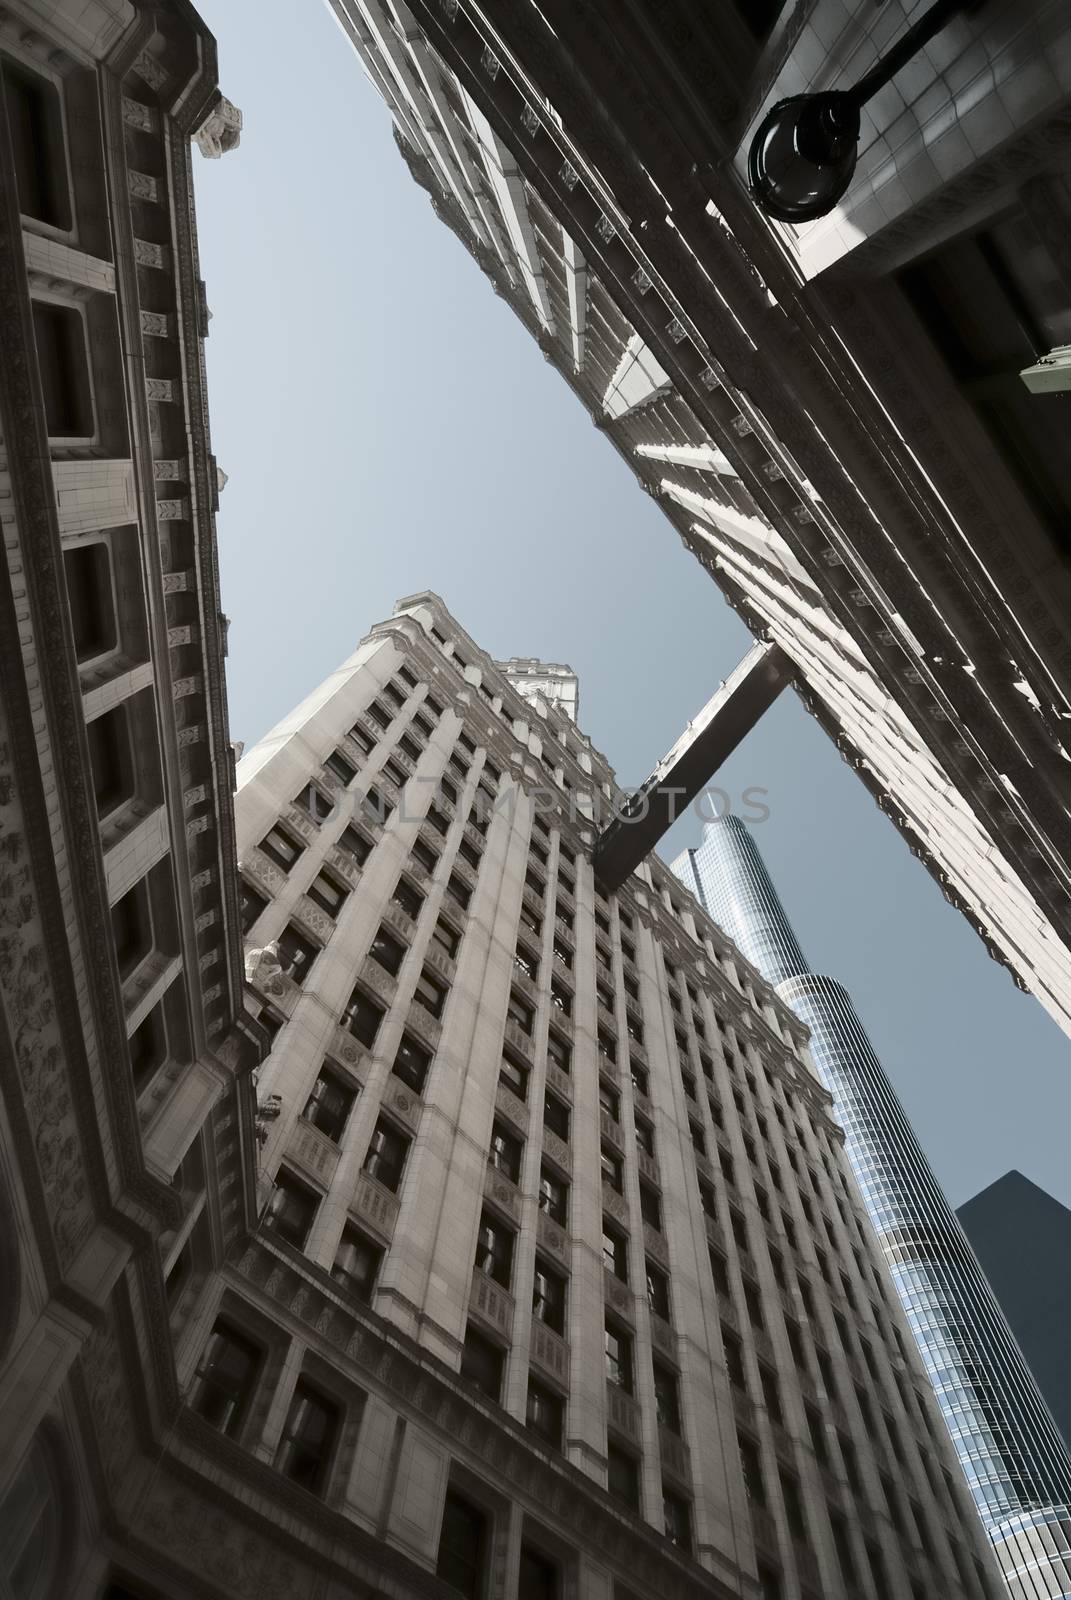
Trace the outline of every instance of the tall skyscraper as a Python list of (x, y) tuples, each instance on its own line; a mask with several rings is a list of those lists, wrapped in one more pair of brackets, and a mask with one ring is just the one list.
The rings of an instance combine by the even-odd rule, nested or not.
[(1000, 1561), (1009, 1593), (1019, 1600), (1042, 1600), (1071, 1595), (1071, 1459), (956, 1217), (935, 1178), (846, 992), (835, 980), (811, 972), (749, 829), (731, 814), (706, 826), (701, 847), (684, 852), (673, 864), (674, 871), (810, 1029), (812, 1057), (846, 1137), (845, 1148), (980, 1516)]
[[(1071, 717), (1071, 576), (1065, 547), (1071, 492), (1065, 445), (1071, 331), (1070, 198), (1064, 155), (1071, 79), (1066, 10), (1057, 0), (994, 0), (956, 16), (865, 109), (854, 182), (832, 215), (796, 227), (759, 212), (746, 184), (753, 131), (778, 98), (849, 86), (899, 42), (919, 10), (903, 0), (877, 5), (817, 0), (808, 12), (769, 0), (615, 0), (578, 6), (573, 0), (330, 0), (341, 26), (392, 117), (402, 158), (450, 227), (748, 626), (789, 658), (795, 689), (987, 947), (1071, 1034), (1071, 789), (1066, 728)], [(714, 685), (695, 686), (698, 707)]]
[[(248, 973), (272, 1050), (259, 1075), (261, 1228), (237, 1276), (203, 1299), (185, 1365), (193, 1408), (292, 1476), (298, 1447), (304, 1482), (469, 1596), (502, 1595), (627, 1597), (678, 1594), (884, 1600), (1000, 1592), (979, 1553), (985, 1546), (843, 1157), (841, 1137), (807, 1059), (804, 1028), (656, 859), (613, 898), (597, 891), (588, 854), (594, 796), (610, 794), (614, 776), (574, 720), (568, 668), (491, 661), (431, 593), (408, 597), (319, 688), (241, 761), (237, 804)], [(442, 1376), (454, 1399), (436, 1421), (409, 1412), (403, 1440), (381, 1348)], [(279, 1275), (316, 1290), (288, 1356), (272, 1355), (269, 1328)], [(333, 1302), (374, 1331), (335, 1354), (317, 1334)], [(230, 1381), (233, 1411), (220, 1411), (219, 1388)]]
[(1010, 1172), (957, 1209), (957, 1214), (1067, 1445), (1071, 1449), (1071, 1362), (1068, 1357), (1071, 1325), (1071, 1211), (1016, 1170)]

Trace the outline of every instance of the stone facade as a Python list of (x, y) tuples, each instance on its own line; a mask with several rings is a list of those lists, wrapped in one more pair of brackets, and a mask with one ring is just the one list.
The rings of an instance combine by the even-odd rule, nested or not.
[[(1071, 711), (1065, 393), (1029, 394), (1018, 372), (1071, 339), (1068, 154), (1071, 53), (1065, 8), (1048, 0), (1000, 0), (954, 20), (865, 110), (856, 182), (835, 215), (797, 231), (758, 215), (741, 178), (752, 129), (778, 95), (853, 83), (905, 30), (912, 7), (723, 0), (700, 11), (680, 0), (577, 7), (571, 0), (494, 1), (477, 11), (443, 0), (332, 0), (340, 22), (390, 109), (403, 159), (453, 229), (754, 632), (779, 642), (800, 669), (802, 695), (954, 902), (1064, 1029), (1071, 1029), (1071, 826), (1065, 727)], [(822, 672), (814, 670), (811, 627), (790, 625), (759, 582), (740, 582), (709, 546), (766, 544), (776, 538), (835, 642)]]
[[(227, 1363), (216, 1340), (257, 1350), (230, 1429), (236, 1482), (241, 1451), (288, 1471), (295, 1404), (314, 1394), (330, 1419), (315, 1488), (343, 1525), (379, 1532), (387, 1547), (473, 1596), (631, 1597), (641, 1595), (976, 1597), (995, 1593), (986, 1551), (806, 1049), (806, 1029), (655, 858), (614, 898), (597, 891), (588, 855), (596, 800), (613, 792), (613, 774), (563, 704), (525, 688), (541, 679), (538, 662), (494, 664), (431, 594), (412, 596), (240, 763), (237, 805), (248, 971), (273, 1048), (257, 1076), (261, 1226), (245, 1254), (207, 1291), (179, 1346), (179, 1375), (191, 1409), (219, 1419), (208, 1377)], [(459, 1505), (484, 1536), (467, 1580), (451, 1564)]]

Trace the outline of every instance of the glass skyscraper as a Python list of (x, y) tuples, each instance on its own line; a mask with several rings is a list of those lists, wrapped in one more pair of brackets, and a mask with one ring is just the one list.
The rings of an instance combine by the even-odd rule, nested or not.
[(1050, 1600), (1071, 1595), (1071, 1459), (955, 1215), (935, 1177), (845, 989), (833, 979), (812, 973), (751, 834), (738, 818), (731, 815), (707, 825), (702, 844), (674, 860), (672, 869), (810, 1029), (813, 1059), (846, 1134), (846, 1149), (980, 1516), (1000, 1562), (1009, 1592), (1019, 1600)]

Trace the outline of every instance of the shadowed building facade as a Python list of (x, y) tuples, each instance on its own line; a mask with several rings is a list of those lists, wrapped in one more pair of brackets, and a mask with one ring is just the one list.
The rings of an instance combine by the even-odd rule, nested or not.
[(1069, 1448), (1071, 1444), (1071, 1368), (1068, 1361), (1068, 1339), (1071, 1326), (1071, 1212), (1018, 1171), (1012, 1171), (958, 1208), (957, 1214)]
[[(996, 0), (956, 17), (865, 107), (854, 183), (833, 215), (799, 227), (770, 222), (749, 199), (744, 172), (752, 132), (781, 96), (852, 85), (902, 37), (920, 9), (900, 0), (877, 6), (823, 0), (804, 6), (741, 0), (617, 0), (578, 7), (573, 0), (331, 0), (342, 29), (391, 113), (402, 158), (451, 228), (757, 638), (778, 646), (792, 666), (793, 687), (993, 955), (1071, 1032), (1071, 792), (1065, 731), (1071, 711), (1071, 576), (1067, 538), (1071, 498), (1065, 443), (1071, 379), (1071, 196), (1067, 180), (1071, 37), (1060, 0)], [(1023, 377), (1042, 362), (1044, 393)]]
[(845, 1148), (980, 1517), (1001, 1563), (1009, 1593), (1017, 1600), (1043, 1600), (1071, 1595), (1071, 1459), (974, 1254), (934, 1176), (847, 993), (837, 981), (811, 972), (750, 831), (732, 815), (707, 825), (700, 847), (683, 852), (672, 868), (808, 1026), (813, 1060), (847, 1138)]

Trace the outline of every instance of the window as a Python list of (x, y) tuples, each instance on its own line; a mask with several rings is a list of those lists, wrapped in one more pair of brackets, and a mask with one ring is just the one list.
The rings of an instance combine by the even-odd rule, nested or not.
[(504, 1352), (470, 1324), (466, 1329), (460, 1370), (462, 1375), (475, 1385), (486, 1396), (497, 1403), (500, 1399), (504, 1366)]
[(431, 1053), (411, 1035), (403, 1032), (392, 1068), (393, 1074), (409, 1087), (417, 1096), (422, 1095), (431, 1058)]
[(334, 802), (314, 783), (310, 782), (294, 799), (294, 804), (306, 813), (315, 824), (319, 825), (329, 817), (334, 808)]
[(553, 951), (554, 959), (567, 970), (571, 971), (574, 963), (572, 953), (562, 940), (556, 937), (553, 943)]
[(189, 1396), (189, 1406), (220, 1432), (234, 1436), (238, 1432), (251, 1400), (263, 1354), (254, 1343), (223, 1319), (219, 1319), (215, 1324), (206, 1344), (195, 1373)]
[(441, 1018), (449, 989), (425, 968), (422, 972), (416, 986), (414, 998), (436, 1019)]
[(135, 783), (126, 706), (117, 706), (90, 721), (86, 726), (97, 813), (102, 821), (135, 795)]
[(519, 1182), (523, 1149), (522, 1141), (509, 1132), (502, 1123), (497, 1121), (493, 1124), (489, 1157), (490, 1164), (515, 1184)]
[(278, 1174), (263, 1217), (265, 1226), (298, 1249), (304, 1248), (319, 1202), (317, 1194), (283, 1168)]
[(65, 231), (71, 227), (70, 201), (59, 93), (49, 81), (5, 56), (2, 63), (19, 211), (23, 215)]
[(628, 1283), (628, 1237), (617, 1227), (605, 1218), (603, 1222), (602, 1241), (604, 1268), (622, 1283)]
[(411, 920), (417, 921), (424, 903), (424, 896), (404, 878), (399, 878), (391, 898)]
[(378, 741), (360, 724), (356, 724), (349, 731), (349, 738), (358, 745), (364, 755), (368, 756), (376, 747)]
[(167, 1055), (166, 1035), (161, 1008), (158, 1004), (146, 1017), (130, 1037), (128, 1043), (132, 1076), (136, 1094), (140, 1095), (164, 1061)]
[(637, 1511), (639, 1508), (639, 1473), (636, 1459), (614, 1443), (609, 1443), (607, 1450), (607, 1487), (609, 1492)]
[(760, 1600), (783, 1600), (784, 1593), (780, 1574), (774, 1569), (761, 1563), (757, 1570), (760, 1593)]
[(717, 1210), (715, 1193), (712, 1184), (700, 1178), (698, 1185), (702, 1209), (705, 1215), (713, 1220), (717, 1221)]
[(384, 1007), (360, 989), (354, 989), (342, 1017), (342, 1025), (361, 1043), (370, 1049), (373, 1044), (384, 1015)]
[(635, 1136), (638, 1149), (650, 1158), (654, 1158), (654, 1135), (653, 1128), (642, 1118), (637, 1116), (635, 1120)]
[(690, 1551), (692, 1546), (691, 1523), (691, 1511), (689, 1502), (683, 1497), (663, 1487), (663, 1508), (665, 1537), (672, 1543), (685, 1551)]
[(550, 992), (551, 1004), (566, 1017), (572, 1017), (573, 998), (570, 992), (565, 989), (555, 981), (552, 981)]
[(406, 947), (385, 925), (381, 925), (378, 930), (370, 948), (370, 956), (392, 976), (396, 976), (406, 953)]
[(554, 1448), (560, 1451), (562, 1444), (564, 1413), (564, 1404), (562, 1398), (549, 1388), (533, 1379), (529, 1379), (526, 1412), (526, 1426)]
[(784, 1426), (784, 1416), (777, 1376), (770, 1368), (760, 1364), (759, 1373), (762, 1393), (770, 1419), (779, 1426)]
[(66, 547), (64, 551), (64, 569), (76, 649), (76, 659), (81, 663), (111, 651), (117, 642), (109, 551), (106, 542), (97, 540), (90, 543)]
[(481, 862), (481, 854), (468, 839), (462, 839), (458, 846), (458, 856), (469, 865), (474, 872), (478, 872)]
[(562, 1227), (567, 1226), (568, 1204), (568, 1184), (543, 1165), (540, 1171), (540, 1182), (538, 1202), (539, 1209)]
[(517, 1600), (560, 1600), (560, 1585), (558, 1568), (554, 1563), (525, 1544), (521, 1548)]
[(336, 918), (349, 892), (348, 888), (329, 872), (323, 869), (313, 881), (307, 891), (308, 897), (331, 917)]
[(507, 1010), (507, 1018), (526, 1035), (530, 1037), (533, 1031), (534, 1023), (534, 1010), (523, 998), (511, 990)]
[(383, 730), (387, 729), (393, 719), (393, 712), (376, 700), (367, 709), (367, 716)]
[(514, 1234), (485, 1210), (482, 1214), (478, 1233), (475, 1267), (503, 1287), (509, 1289), (511, 1279), (514, 1243)]
[(413, 843), (411, 851), (412, 858), (430, 874), (434, 873), (438, 865), (439, 857), (436, 851), (424, 840), (418, 837)]
[(645, 1223), (658, 1232), (662, 1231), (661, 1205), (658, 1194), (647, 1184), (641, 1181), (639, 1186), (640, 1192), (640, 1207), (642, 1216)]
[(420, 746), (407, 734), (403, 734), (398, 741), (398, 749), (414, 764), (419, 761), (421, 753)]
[(363, 1171), (394, 1193), (399, 1189), (410, 1142), (408, 1138), (395, 1129), (381, 1118), (376, 1124), (363, 1165)]
[(268, 903), (267, 899), (251, 886), (244, 878), (239, 878), (239, 887), (242, 934), (247, 934), (266, 908)]
[(362, 866), (371, 852), (372, 846), (371, 842), (352, 825), (347, 825), (336, 842), (336, 846), (348, 852), (354, 859), (358, 866)]
[(330, 772), (347, 788), (354, 781), (357, 775), (356, 770), (350, 761), (337, 749), (325, 758), (324, 766)]
[(670, 1320), (669, 1284), (666, 1275), (649, 1261), (645, 1262), (648, 1304), (651, 1312), (666, 1322)]
[(794, 1476), (783, 1470), (779, 1474), (786, 1519), (792, 1538), (798, 1542), (806, 1542), (807, 1532), (798, 1482)]
[(322, 1492), (327, 1479), (331, 1458), (341, 1419), (339, 1407), (325, 1397), (302, 1377), (298, 1379), (275, 1459), (276, 1468), (311, 1493), (318, 1494)]
[(709, 1255), (712, 1277), (716, 1291), (721, 1296), (727, 1297), (730, 1293), (730, 1288), (725, 1257), (719, 1252), (710, 1247)]
[(547, 1265), (541, 1258), (536, 1256), (533, 1286), (533, 1316), (560, 1336), (564, 1335), (567, 1286), (566, 1279)]
[(400, 790), (404, 789), (408, 781), (408, 772), (394, 758), (385, 761), (382, 770), (382, 775), (392, 783)]
[(738, 1436), (742, 1482), (747, 1499), (754, 1504), (766, 1506), (767, 1499), (758, 1446), (750, 1439), (745, 1436)]
[(434, 926), (431, 936), (431, 943), (437, 947), (443, 955), (452, 961), (456, 958), (460, 943), (461, 936), (446, 920), (440, 919)]
[(556, 1066), (566, 1076), (570, 1075), (572, 1052), (571, 1045), (554, 1030), (550, 1028), (548, 1032), (547, 1045), (547, 1059)]
[(621, 1160), (605, 1144), (601, 1146), (601, 1169), (602, 1179), (615, 1193), (623, 1194), (623, 1168)]
[(646, 1098), (649, 1098), (649, 1077), (645, 1068), (635, 1063), (630, 1063), (630, 1076), (635, 1091)]
[(335, 1259), (331, 1269), (333, 1279), (361, 1300), (368, 1303), (371, 1299), (384, 1252), (350, 1223), (344, 1228)]
[(384, 825), (393, 813), (393, 804), (382, 796), (378, 790), (370, 786), (360, 798), (360, 808), (362, 813), (374, 822)]
[(307, 938), (292, 924), (288, 924), (283, 930), (277, 942), (278, 954), (281, 971), (299, 985), (303, 984), (316, 957), (320, 952), (320, 947)]
[(600, 1079), (598, 1092), (601, 1111), (608, 1116), (616, 1123), (620, 1121), (620, 1098), (618, 1092)]
[(381, 693), (386, 700), (397, 709), (403, 706), (407, 697), (405, 693), (394, 683), (388, 682), (381, 688)]
[(91, 439), (95, 433), (86, 342), (86, 328), (81, 314), (71, 307), (35, 299), (31, 303), (33, 328), (43, 392), (47, 432), (51, 439)]
[(330, 1139), (336, 1142), (340, 1140), (356, 1098), (356, 1091), (340, 1075), (324, 1067), (319, 1075), (304, 1109), (303, 1116)]
[(510, 1091), (521, 1101), (527, 1101), (529, 1068), (504, 1051), (500, 1069), (499, 1083)]
[(433, 804), (428, 809), (425, 819), (444, 839), (449, 830), (449, 820), (439, 808)]
[(696, 1154), (705, 1159), (707, 1155), (706, 1141), (704, 1132), (696, 1122), (690, 1120), (689, 1124), (691, 1141)]
[(746, 1390), (746, 1384), (740, 1339), (722, 1324), (721, 1330), (727, 1373), (732, 1384), (742, 1390)]
[(112, 909), (111, 916), (113, 936), (120, 977), (124, 982), (137, 968), (152, 949), (152, 926), (150, 916), (147, 886), (143, 879), (123, 896)]
[(514, 963), (524, 974), (534, 982), (538, 980), (539, 964), (539, 957), (524, 945), (519, 944), (514, 954)]
[(486, 1552), (488, 1540), (488, 1520), (484, 1513), (449, 1488), (445, 1500), (436, 1567), (437, 1576), (469, 1600), (481, 1600), (485, 1592)]
[(570, 1110), (567, 1104), (548, 1090), (545, 1095), (544, 1108), (544, 1127), (548, 1129), (564, 1142), (568, 1142), (570, 1137)]
[(447, 882), (446, 891), (462, 910), (467, 910), (471, 900), (471, 891), (463, 881), (452, 873)]
[(634, 1382), (631, 1339), (627, 1332), (616, 1324), (608, 1320), (605, 1326), (605, 1353), (606, 1373), (608, 1381), (630, 1394), (633, 1392)]

